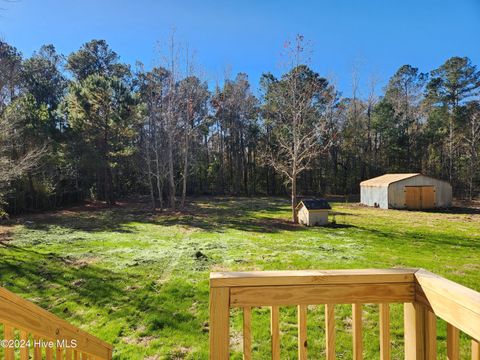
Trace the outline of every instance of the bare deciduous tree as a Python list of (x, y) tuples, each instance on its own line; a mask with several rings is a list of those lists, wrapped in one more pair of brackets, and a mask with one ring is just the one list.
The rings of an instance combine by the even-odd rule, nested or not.
[(164, 208), (163, 197), (163, 192), (167, 171), (166, 172), (167, 163), (165, 153), (166, 144), (165, 118), (163, 112), (163, 107), (165, 106), (168, 80), (169, 75), (167, 69), (155, 67), (150, 72), (145, 72), (141, 63), (137, 78), (139, 90), (143, 103), (141, 114), (143, 120), (140, 133), (141, 154), (143, 159), (141, 166), (142, 170), (146, 173), (152, 208), (156, 209), (156, 199), (158, 199), (160, 209)]
[(22, 132), (22, 127), (15, 116), (9, 116), (7, 110), (0, 118), (0, 216), (2, 212), (3, 195), (12, 181), (21, 177), (38, 167), (42, 158), (46, 152), (46, 146), (33, 147), (25, 151), (18, 148), (21, 144), (20, 140)]
[(271, 130), (272, 138), (272, 144), (267, 148), (264, 159), (272, 167), (286, 178), (289, 183), (291, 191), (292, 221), (298, 222), (297, 209), (297, 177), (304, 171), (309, 168), (312, 159), (327, 148), (330, 142), (325, 137), (325, 122), (323, 116), (327, 99), (326, 95), (333, 91), (327, 80), (321, 77), (303, 63), (306, 62), (303, 36), (298, 35), (293, 43), (286, 43), (287, 55), (291, 69), (278, 80), (271, 75), (264, 77), (263, 82), (265, 90), (265, 102), (264, 112), (266, 124)]

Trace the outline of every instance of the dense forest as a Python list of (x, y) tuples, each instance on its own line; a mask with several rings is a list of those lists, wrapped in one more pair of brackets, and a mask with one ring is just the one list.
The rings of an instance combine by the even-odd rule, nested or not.
[(67, 56), (58, 53), (53, 45), (44, 45), (29, 58), (24, 57), (15, 47), (0, 41), (0, 208), (9, 213), (56, 207), (89, 198), (103, 200), (110, 204), (123, 197), (134, 194), (149, 196), (153, 208), (183, 207), (186, 196), (199, 194), (264, 195), (291, 194), (295, 204), (297, 195), (352, 194), (359, 193), (359, 181), (388, 172), (419, 172), (450, 181), (457, 197), (473, 198), (480, 194), (480, 73), (467, 57), (450, 57), (439, 67), (424, 73), (413, 65), (403, 65), (392, 75), (379, 97), (376, 82), (372, 80), (369, 93), (360, 97), (358, 73), (352, 73), (352, 87), (349, 94), (344, 94), (308, 64), (303, 37), (299, 36), (285, 46), (285, 69), (279, 78), (268, 72), (261, 77), (258, 95), (252, 91), (247, 74), (241, 73), (210, 89), (193, 60), (173, 39), (159, 58), (162, 65), (147, 70), (140, 62), (133, 66), (122, 63), (118, 54), (103, 40), (92, 40)]

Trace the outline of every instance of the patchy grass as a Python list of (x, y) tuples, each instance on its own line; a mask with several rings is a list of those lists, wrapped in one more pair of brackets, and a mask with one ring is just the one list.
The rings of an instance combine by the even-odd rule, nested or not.
[[(114, 345), (116, 359), (208, 359), (208, 279), (210, 271), (222, 270), (312, 269), (422, 267), (480, 291), (480, 215), (476, 211), (415, 212), (373, 209), (351, 204), (334, 203), (336, 226), (307, 228), (290, 224), (288, 202), (282, 199), (260, 199), (206, 198), (193, 201), (184, 213), (152, 214), (142, 204), (126, 203), (112, 209), (92, 205), (46, 214), (15, 219), (10, 225), (0, 226), (0, 285), (32, 301)], [(324, 307), (310, 307), (308, 320), (309, 352), (314, 359), (324, 355)], [(254, 310), (254, 359), (268, 359), (270, 354), (268, 308)], [(366, 360), (378, 358), (378, 306), (366, 305), (364, 309), (364, 343)], [(349, 306), (337, 306), (337, 357), (343, 359), (351, 358), (351, 310)], [(295, 308), (281, 308), (282, 353), (285, 358), (296, 358), (296, 331)], [(402, 359), (403, 343), (402, 307), (395, 305), (392, 312), (393, 359)], [(232, 337), (233, 358), (241, 360), (241, 318), (239, 312), (233, 312)], [(439, 322), (440, 354), (445, 352), (445, 324)]]

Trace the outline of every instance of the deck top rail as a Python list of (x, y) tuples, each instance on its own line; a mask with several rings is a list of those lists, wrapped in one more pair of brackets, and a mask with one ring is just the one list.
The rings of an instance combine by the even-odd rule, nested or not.
[[(79, 358), (80, 354), (85, 358), (107, 360), (112, 358), (112, 345), (72, 325), (66, 321), (13, 293), (0, 287), (0, 322), (3, 326), (5, 340), (14, 340), (17, 335), (18, 340), (29, 341), (33, 346), (29, 349), (24, 347), (20, 348), (20, 359), (29, 359), (29, 350), (33, 350), (35, 359), (42, 359), (42, 352), (45, 352), (45, 359), (52, 359), (54, 351), (58, 359), (65, 354), (66, 358)], [(6, 359), (14, 359), (14, 349), (8, 346), (4, 350)], [(48, 346), (49, 342), (53, 342), (53, 347)]]
[(417, 269), (366, 269), (352, 270), (346, 269), (344, 270), (296, 270), (274, 271), (225, 272), (214, 272), (210, 274), (210, 287), (217, 287), (263, 286), (313, 285), (337, 284), (366, 283), (382, 283), (413, 282)]
[(229, 358), (229, 320), (231, 308), (242, 308), (244, 317), (243, 326), (244, 359), (251, 359), (251, 311), (252, 307), (267, 306), (271, 307), (271, 327), (272, 359), (279, 359), (279, 329), (278, 307), (296, 305), (298, 309), (298, 359), (307, 359), (306, 323), (307, 305), (316, 305), (325, 304), (327, 351), (327, 359), (335, 359), (335, 333), (334, 308), (335, 304), (352, 304), (353, 347), (354, 359), (362, 359), (361, 335), (362, 331), (362, 304), (368, 303), (379, 304), (380, 317), (379, 322), (381, 339), (380, 344), (381, 359), (390, 360), (389, 311), (389, 303), (404, 303), (405, 359), (436, 359), (436, 316), (447, 322), (447, 344), (449, 360), (459, 359), (459, 332), (463, 332), (472, 338), (472, 359), (480, 360), (480, 293), (422, 269), (366, 269), (362, 270), (333, 270), (222, 272), (210, 273), (210, 337), (211, 359), (220, 360)]
[(427, 271), (421, 269), (415, 272), (416, 297), (415, 301), (425, 306), (437, 316), (442, 319), (453, 325), (473, 338), (480, 341), (480, 293), (471, 289), (449, 280)]

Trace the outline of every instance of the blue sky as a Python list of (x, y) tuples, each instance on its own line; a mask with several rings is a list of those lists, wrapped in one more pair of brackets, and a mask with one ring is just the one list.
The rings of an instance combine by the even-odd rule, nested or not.
[(334, 79), (340, 89), (347, 97), (350, 93), (352, 67), (358, 67), (362, 91), (365, 96), (370, 76), (374, 75), (382, 86), (400, 65), (411, 64), (426, 72), (437, 67), (451, 56), (469, 56), (475, 64), (480, 65), (480, 0), (332, 0), (302, 1), (266, 0), (220, 1), (86, 0), (0, 0), (0, 36), (28, 56), (43, 44), (52, 43), (64, 54), (70, 53), (92, 38), (105, 39), (125, 62), (134, 63), (139, 59), (148, 66), (155, 65), (157, 42), (166, 40), (172, 28), (176, 29), (177, 38), (196, 51), (197, 62), (202, 66), (210, 84), (223, 80), (226, 68), (232, 76), (241, 71), (249, 75), (253, 88), (257, 88), (260, 75), (265, 71), (280, 72), (280, 55), (284, 41), (300, 33), (310, 40), (314, 50), (311, 66), (323, 75)]

